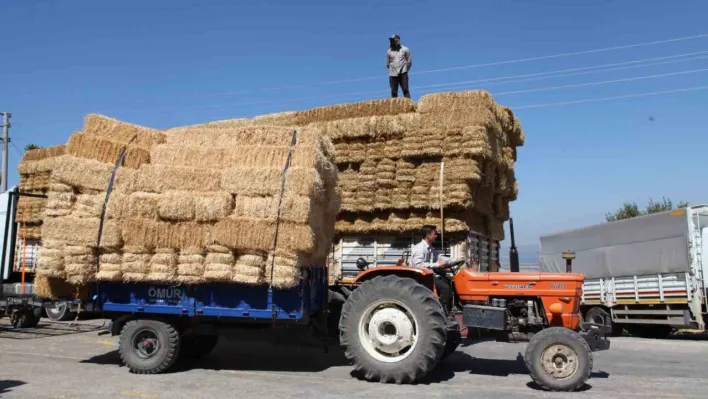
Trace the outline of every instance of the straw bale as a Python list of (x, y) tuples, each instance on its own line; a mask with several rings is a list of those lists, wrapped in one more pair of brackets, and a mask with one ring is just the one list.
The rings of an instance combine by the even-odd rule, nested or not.
[(58, 156), (60, 157), (49, 158), (33, 161), (23, 161), (18, 164), (18, 173), (22, 175), (31, 175), (50, 172), (55, 168), (57, 163), (57, 159), (64, 156)]
[(44, 272), (52, 270), (59, 271), (64, 271), (64, 251), (60, 249), (49, 249), (42, 246), (39, 250), (38, 255), (39, 261), (38, 266), (39, 270)]
[(436, 128), (430, 129), (420, 130), (413, 132), (406, 132), (401, 142), (401, 148), (400, 153), (402, 157), (409, 158), (425, 158), (443, 156), (443, 145), (442, 140), (444, 137), (444, 131)]
[(41, 298), (54, 300), (62, 298), (73, 298), (76, 292), (77, 288), (66, 282), (63, 278), (63, 276), (53, 277), (39, 272), (35, 277), (33, 290), (34, 294)]
[(178, 263), (177, 270), (178, 276), (192, 276), (199, 277), (203, 276), (204, 272), (204, 263)]
[(158, 202), (158, 214), (161, 219), (169, 221), (189, 221), (194, 219), (195, 211), (194, 195), (190, 192), (170, 191), (160, 195)]
[(361, 162), (368, 158), (367, 148), (364, 144), (360, 143), (340, 143), (335, 145), (335, 149), (337, 156), (337, 163), (344, 163)]
[(265, 266), (266, 259), (265, 255), (247, 254), (239, 254), (236, 258), (235, 263), (239, 265), (249, 266), (257, 268), (264, 268)]
[[(259, 219), (276, 220), (278, 213), (279, 197), (254, 197), (238, 196), (236, 200), (235, 216), (242, 218)], [(307, 223), (309, 219), (311, 210), (311, 202), (309, 198), (301, 196), (285, 196), (280, 204), (281, 208), (281, 212), (280, 216), (281, 220), (296, 223)]]
[(93, 247), (89, 246), (66, 245), (64, 248), (64, 253), (67, 255), (71, 256), (86, 255), (90, 255), (94, 253), (94, 251)]
[(233, 277), (232, 265), (226, 264), (210, 263), (212, 264), (206, 264), (204, 272), (204, 279), (208, 281), (231, 281)]
[(205, 282), (205, 280), (203, 276), (190, 275), (179, 275), (174, 279), (177, 283), (190, 285), (191, 284), (197, 284)]
[(240, 263), (236, 263), (233, 268), (233, 273), (236, 275), (240, 275), (260, 277), (265, 277), (265, 263), (263, 260), (263, 264), (259, 266), (252, 266), (248, 264)]
[[(99, 218), (79, 218), (71, 216), (62, 216), (64, 217), (49, 218), (45, 219), (42, 229), (42, 234), (45, 239), (49, 239), (64, 240), (74, 245), (95, 246), (98, 238)], [(101, 247), (106, 248), (116, 248), (122, 246), (121, 232), (117, 223), (111, 220), (104, 220), (101, 242)]]
[(52, 182), (49, 187), (49, 191), (53, 192), (64, 193), (73, 193), (74, 191), (73, 187), (72, 186), (56, 182)]
[(30, 223), (22, 225), (19, 232), (20, 235), (24, 234), (27, 240), (41, 240), (41, 228), (42, 222), (36, 223)]
[(45, 236), (45, 238), (42, 243), (42, 248), (49, 249), (54, 249), (63, 251), (66, 245), (66, 243), (64, 240), (47, 238)]
[(213, 263), (216, 264), (227, 264), (231, 265), (236, 261), (232, 253), (207, 253), (205, 260), (207, 264)]
[(81, 218), (99, 218), (103, 209), (103, 203), (105, 199), (105, 195), (98, 194), (94, 195), (90, 194), (79, 194), (76, 198), (75, 206), (72, 215)]
[(135, 140), (131, 143), (137, 146), (150, 147), (154, 145), (163, 143), (165, 140), (165, 134), (160, 131), (120, 121), (98, 114), (88, 114), (84, 120), (83, 132), (88, 135), (94, 135), (107, 138), (122, 143), (128, 143), (135, 135)]
[(51, 172), (39, 172), (41, 173), (30, 174), (26, 174), (20, 175), (20, 180), (19, 185), (20, 191), (27, 192), (37, 193), (41, 193), (46, 192), (49, 188), (50, 182)]
[[(121, 151), (125, 144), (105, 138), (84, 133), (75, 133), (70, 138), (67, 144), (67, 154), (80, 158), (91, 159), (105, 163), (114, 165), (119, 158)], [(121, 166), (133, 169), (138, 169), (141, 165), (150, 163), (150, 153), (148, 148), (129, 144), (126, 148), (126, 153)]]
[(197, 169), (186, 167), (180, 167), (161, 165), (144, 165), (136, 175), (134, 181), (133, 190), (137, 191), (157, 193), (163, 193), (169, 191), (219, 191), (222, 174), (220, 170), (206, 169)]
[[(232, 194), (254, 196), (280, 195), (283, 172), (282, 167), (272, 168), (273, 167), (255, 169), (251, 168), (233, 167), (224, 170), (221, 187)], [(286, 178), (285, 191), (289, 194), (294, 195), (317, 196), (322, 195), (324, 188), (324, 183), (315, 169), (293, 167), (288, 170)]]
[(46, 199), (42, 198), (20, 197), (18, 201), (16, 219), (19, 223), (34, 223), (41, 222), (43, 217), (43, 212), (45, 207)]
[[(52, 172), (52, 180), (61, 183), (74, 187), (78, 187), (106, 192), (110, 177), (113, 171), (114, 166), (93, 160), (78, 158), (68, 155), (52, 158), (56, 161), (56, 166)], [(129, 190), (135, 176), (135, 171), (130, 169), (123, 168), (119, 168), (117, 172), (113, 187), (114, 191)]]
[(470, 91), (452, 92), (441, 92), (429, 94), (420, 97), (417, 108), (417, 112), (421, 114), (435, 113), (437, 112), (455, 110), (453, 111), (463, 112), (471, 108), (482, 108), (491, 110), (497, 106), (491, 94), (484, 90), (468, 90)]
[(177, 265), (178, 261), (178, 255), (175, 253), (155, 253), (151, 258), (150, 263), (153, 265), (162, 265), (172, 267)]
[(124, 252), (123, 257), (122, 259), (123, 263), (132, 263), (137, 262), (146, 263), (150, 261), (152, 257), (152, 255), (148, 253), (140, 253)]
[(280, 126), (289, 126), (298, 124), (295, 118), (297, 112), (293, 111), (286, 111), (284, 112), (274, 113), (255, 116), (251, 121), (251, 125), (257, 125)]
[(36, 161), (60, 156), (64, 154), (67, 146), (63, 145), (58, 145), (28, 150), (23, 153), (22, 161)]
[[(231, 128), (209, 127), (203, 126), (188, 128), (179, 128), (167, 130), (167, 144), (171, 146), (188, 147), (214, 147), (216, 142), (221, 148), (237, 148), (243, 146), (253, 146), (257, 145), (268, 146), (290, 146), (294, 129), (286, 127), (270, 126), (258, 126), (239, 128)], [(297, 146), (311, 146), (326, 141), (317, 129), (299, 127), (297, 131)]]
[(315, 122), (322, 122), (363, 117), (394, 115), (415, 112), (417, 106), (412, 100), (402, 97), (368, 101), (346, 104), (341, 104), (316, 108), (305, 111), (297, 112), (293, 115), (294, 120), (292, 125), (306, 125)]
[(160, 200), (160, 195), (158, 194), (141, 192), (134, 192), (128, 198), (128, 204), (126, 210), (126, 216), (130, 218), (136, 218), (155, 219), (158, 213), (158, 204)]
[(367, 116), (355, 118), (339, 119), (322, 122), (315, 122), (311, 125), (320, 128), (323, 134), (327, 136), (336, 142), (343, 140), (357, 138), (381, 138), (386, 139), (399, 136), (405, 132), (415, 130), (420, 127), (420, 114), (413, 112), (395, 115), (375, 116)]
[[(213, 143), (209, 146), (199, 147), (186, 147), (162, 145), (154, 147), (151, 152), (151, 163), (157, 165), (177, 166), (204, 169), (219, 169), (232, 166), (249, 167), (262, 167), (263, 165), (284, 164), (289, 150), (286, 142), (280, 145), (244, 145), (236, 147), (215, 147), (217, 143)], [(316, 149), (312, 146), (297, 145), (293, 148), (291, 162), (291, 166), (304, 167), (310, 167), (315, 163)]]
[(385, 154), (389, 158), (395, 159), (401, 157), (402, 155), (403, 143), (402, 139), (393, 139), (385, 142), (384, 149)]
[[(236, 118), (238, 119), (233, 119), (214, 121), (203, 124), (192, 125), (188, 126), (184, 126), (183, 128), (206, 127), (231, 128), (238, 128), (247, 127), (252, 125), (252, 119), (246, 118)], [(178, 127), (174, 129), (179, 129)]]
[(123, 273), (119, 270), (100, 270), (96, 275), (96, 280), (101, 281), (112, 281), (117, 282), (123, 280)]
[(178, 257), (178, 264), (200, 264), (204, 263), (205, 259), (205, 255), (201, 254), (180, 254)]
[(127, 218), (121, 221), (121, 226), (124, 240), (126, 245), (139, 246), (144, 246), (148, 248), (154, 248), (159, 247), (170, 248), (203, 247), (209, 240), (209, 234), (210, 226), (191, 222), (163, 222), (137, 218)]
[(234, 200), (232, 195), (226, 192), (216, 192), (212, 193), (201, 193), (194, 197), (195, 215), (196, 222), (211, 222), (219, 220), (227, 216), (232, 213), (234, 206)]
[[(212, 229), (212, 235), (215, 243), (237, 250), (268, 250), (273, 247), (275, 235), (276, 224), (273, 220), (253, 219), (236, 219), (230, 218), (218, 222)], [(314, 246), (313, 237), (313, 230), (310, 226), (281, 221), (279, 229), (278, 242), (279, 247), (295, 251), (310, 252)]]
[(118, 264), (122, 263), (122, 255), (119, 253), (105, 253), (100, 255), (99, 260), (100, 264)]

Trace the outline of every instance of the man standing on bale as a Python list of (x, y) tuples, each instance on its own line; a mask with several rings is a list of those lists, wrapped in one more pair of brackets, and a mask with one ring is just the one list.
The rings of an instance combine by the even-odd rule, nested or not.
[(398, 97), (398, 86), (400, 85), (405, 97), (410, 98), (408, 83), (408, 72), (412, 65), (411, 51), (405, 46), (401, 45), (399, 36), (395, 34), (389, 38), (390, 47), (387, 51), (386, 58), (386, 66), (389, 70), (389, 80), (392, 98)]
[[(441, 255), (432, 247), (438, 236), (437, 226), (425, 225), (421, 230), (423, 237), (422, 241), (413, 247), (410, 259), (410, 266), (417, 268), (440, 269), (450, 264), (450, 259)], [(448, 277), (435, 274), (435, 286), (438, 292), (441, 304), (449, 312), (452, 308), (452, 288)]]

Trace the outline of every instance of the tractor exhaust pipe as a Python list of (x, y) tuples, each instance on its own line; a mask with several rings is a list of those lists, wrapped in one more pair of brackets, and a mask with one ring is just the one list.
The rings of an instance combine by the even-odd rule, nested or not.
[(509, 251), (510, 267), (510, 272), (519, 272), (519, 255), (515, 243), (515, 239), (513, 223), (513, 218), (510, 218), (509, 223), (510, 234), (511, 242), (511, 247)]

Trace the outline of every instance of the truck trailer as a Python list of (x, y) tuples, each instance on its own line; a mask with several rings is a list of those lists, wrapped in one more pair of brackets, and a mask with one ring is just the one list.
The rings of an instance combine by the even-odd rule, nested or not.
[[(708, 205), (699, 205), (600, 224), (542, 236), (539, 263), (542, 272), (561, 272), (570, 267), (574, 273), (581, 273), (585, 276), (580, 310), (586, 320), (610, 326), (617, 335), (624, 329), (632, 335), (655, 338), (665, 337), (678, 329), (705, 330), (708, 319), (708, 261), (705, 256), (705, 243), (708, 239)], [(563, 253), (574, 253), (574, 259), (564, 259)]]

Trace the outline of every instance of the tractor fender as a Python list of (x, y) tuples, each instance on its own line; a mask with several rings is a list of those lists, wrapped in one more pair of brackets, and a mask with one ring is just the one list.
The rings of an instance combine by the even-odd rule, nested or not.
[(401, 266), (380, 266), (363, 271), (357, 276), (353, 282), (355, 284), (360, 284), (364, 282), (380, 276), (393, 275), (415, 279), (420, 284), (428, 288), (437, 294), (435, 287), (435, 278), (433, 270)]

